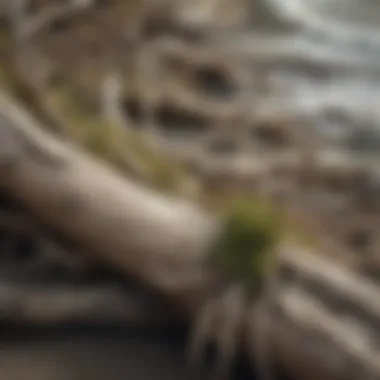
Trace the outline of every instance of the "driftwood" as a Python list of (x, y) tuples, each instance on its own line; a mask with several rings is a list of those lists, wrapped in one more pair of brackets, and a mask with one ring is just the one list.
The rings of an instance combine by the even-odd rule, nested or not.
[(379, 288), (372, 282), (352, 273), (340, 263), (326, 261), (315, 255), (293, 250), (282, 252), (281, 269), (272, 303), (271, 313), (267, 315), (266, 323), (269, 327), (269, 336), (275, 354), (286, 366), (290, 372), (299, 377), (311, 379), (379, 379), (379, 320), (380, 315)]
[(94, 324), (150, 327), (154, 325), (172, 324), (179, 320), (171, 307), (157, 295), (126, 279), (118, 273), (88, 260), (77, 252), (79, 248), (54, 233), (28, 213), (20, 204), (0, 192), (0, 315), (1, 323), (20, 324), (27, 326), (42, 326), (76, 324), (92, 325)]
[[(219, 231), (219, 222), (194, 206), (177, 199), (171, 199), (123, 179), (97, 159), (88, 155), (75, 146), (60, 140), (45, 132), (13, 101), (2, 95), (0, 101), (0, 185), (28, 208), (33, 215), (71, 240), (80, 244), (83, 250), (78, 251), (117, 268), (127, 276), (134, 277), (158, 291), (192, 319), (196, 319), (202, 304), (210, 300), (219, 288), (219, 280), (207, 261), (209, 250)], [(298, 379), (338, 379), (355, 380), (379, 378), (377, 333), (380, 320), (378, 286), (336, 263), (302, 252), (298, 252), (292, 247), (279, 257), (278, 270), (261, 300), (244, 304), (249, 307), (242, 315), (246, 319), (244, 335), (254, 359), (264, 368), (275, 359)]]
[(97, 254), (100, 259), (119, 266), (132, 276), (136, 277), (164, 293), (184, 300), (183, 296), (187, 293), (192, 298), (194, 284), (203, 287), (210, 279), (210, 273), (201, 263), (216, 232), (216, 222), (191, 205), (179, 200), (168, 198), (120, 178), (112, 170), (73, 146), (59, 141), (37, 128), (17, 107), (4, 97), (1, 98), (0, 181), (15, 197), (20, 199), (40, 218), (82, 244), (86, 249)]
[(12, 325), (21, 323), (27, 326), (52, 326), (82, 323), (86, 325), (99, 324), (114, 324), (132, 327), (144, 326), (148, 327), (175, 323), (174, 315), (168, 307), (163, 307), (155, 297), (144, 294), (128, 293), (125, 289), (110, 285), (76, 286), (78, 285), (52, 286), (47, 290), (46, 285), (34, 286), (26, 282), (24, 286), (3, 281), (0, 285), (0, 311), (1, 321)]

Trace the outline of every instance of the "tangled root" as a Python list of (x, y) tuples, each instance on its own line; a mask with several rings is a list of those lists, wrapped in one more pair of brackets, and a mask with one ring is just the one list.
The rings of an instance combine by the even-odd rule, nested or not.
[(214, 369), (213, 378), (218, 379), (222, 379), (227, 378), (236, 354), (239, 345), (242, 328), (242, 323), (246, 309), (246, 300), (244, 288), (239, 285), (235, 284), (229, 286), (223, 293), (205, 304), (201, 309), (195, 323), (188, 350), (188, 358), (191, 366), (197, 368), (200, 364), (202, 360), (202, 356), (208, 344), (213, 341), (216, 347), (216, 361)]
[[(231, 368), (242, 341), (247, 341), (250, 349), (256, 351), (259, 335), (256, 331), (252, 331), (252, 313), (257, 313), (257, 301), (267, 297), (267, 283), (271, 278), (267, 260), (277, 243), (279, 229), (277, 223), (274, 222), (272, 211), (264, 211), (262, 205), (258, 206), (255, 202), (248, 202), (244, 204), (240, 203), (232, 208), (227, 216), (221, 238), (217, 243), (212, 257), (214, 263), (228, 279), (226, 286), (201, 307), (195, 321), (187, 352), (189, 363), (192, 368), (199, 368), (206, 347), (212, 342), (215, 348), (216, 356), (212, 374), (213, 379), (228, 379)], [(244, 336), (248, 331), (249, 337)]]
[(215, 369), (215, 378), (221, 378), (226, 377), (230, 369), (239, 345), (241, 329), (241, 322), (244, 318), (246, 302), (244, 288), (238, 285), (232, 285), (227, 290), (225, 295), (222, 300), (222, 315), (225, 315), (225, 320), (220, 324), (216, 338), (216, 344), (218, 353), (217, 357), (217, 361)]

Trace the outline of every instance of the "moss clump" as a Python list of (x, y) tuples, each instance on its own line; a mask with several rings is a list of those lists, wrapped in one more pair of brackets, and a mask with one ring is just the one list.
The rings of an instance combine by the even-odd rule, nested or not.
[(232, 202), (227, 209), (223, 217), (221, 235), (213, 248), (211, 256), (214, 264), (227, 276), (232, 280), (241, 282), (249, 290), (254, 291), (258, 289), (262, 283), (269, 268), (275, 247), (279, 242), (282, 236), (284, 223), (283, 214), (269, 202), (263, 199), (247, 200), (240, 199)]

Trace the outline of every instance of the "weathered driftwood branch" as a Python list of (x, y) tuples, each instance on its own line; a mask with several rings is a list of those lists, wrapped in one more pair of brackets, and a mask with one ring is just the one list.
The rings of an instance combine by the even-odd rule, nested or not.
[[(91, 254), (126, 273), (149, 284), (194, 318), (201, 303), (212, 298), (215, 288), (212, 268), (207, 265), (207, 255), (218, 231), (218, 222), (193, 206), (140, 187), (120, 178), (110, 169), (78, 149), (42, 131), (9, 99), (2, 97), (0, 104), (0, 184), (27, 206), (33, 214), (68, 237), (78, 242)], [(378, 309), (378, 288), (366, 279), (341, 268), (328, 260), (319, 259), (302, 252), (290, 251), (280, 259), (278, 275), (266, 294), (263, 303), (243, 303), (246, 308), (244, 330), (249, 329), (252, 334), (244, 334), (255, 359), (261, 353), (265, 359), (276, 359), (298, 378), (307, 379), (317, 378), (355, 380), (380, 377), (380, 372), (375, 360), (378, 356), (377, 333), (380, 316)], [(260, 335), (260, 330), (266, 332), (270, 335)], [(222, 313), (229, 309), (221, 307)]]
[(80, 243), (91, 252), (96, 253), (100, 259), (118, 266), (131, 275), (151, 285), (161, 292), (184, 302), (184, 306), (194, 307), (193, 301), (185, 297), (192, 298), (198, 287), (207, 289), (206, 283), (211, 280), (211, 273), (204, 264), (205, 255), (217, 231), (216, 222), (193, 206), (181, 200), (167, 198), (160, 194), (140, 187), (131, 182), (120, 178), (109, 168), (67, 143), (61, 142), (38, 129), (27, 115), (2, 95), (0, 106), (1, 110), (0, 129), (0, 182), (13, 194), (21, 200), (37, 215), (50, 225), (58, 229)]
[(36, 16), (31, 18), (25, 22), (20, 31), (22, 38), (29, 39), (31, 38), (45, 27), (51, 25), (55, 21), (59, 21), (69, 19), (87, 10), (90, 5), (91, 7), (91, 1), (69, 1), (65, 4), (61, 5), (55, 5), (49, 6), (44, 9)]
[(121, 324), (127, 326), (149, 326), (175, 322), (175, 314), (161, 303), (153, 296), (146, 294), (138, 294), (134, 291), (129, 292), (125, 289), (112, 285), (91, 285), (85, 286), (71, 285), (51, 285), (47, 284), (39, 285), (28, 283), (14, 283), (7, 281), (0, 281), (0, 320), (14, 324), (21, 323), (27, 325), (57, 325), (71, 323), (98, 324)]
[(47, 226), (42, 225), (24, 210), (14, 199), (10, 199), (0, 192), (0, 321), (15, 324), (31, 325), (94, 324), (119, 324), (125, 326), (142, 326), (149, 327), (156, 324), (171, 323), (178, 321), (173, 309), (160, 297), (147, 291), (136, 284), (127, 281), (120, 275), (97, 265), (77, 253), (78, 247), (71, 245), (62, 237), (54, 235)]
[(272, 306), (264, 322), (269, 332), (267, 336), (271, 343), (269, 347), (273, 356), (278, 358), (296, 377), (311, 379), (331, 378), (336, 379), (380, 379), (379, 353), (379, 334), (380, 308), (379, 287), (371, 281), (353, 273), (340, 262), (327, 261), (309, 252), (298, 252), (293, 249), (284, 251), (280, 260), (280, 269), (272, 300)]

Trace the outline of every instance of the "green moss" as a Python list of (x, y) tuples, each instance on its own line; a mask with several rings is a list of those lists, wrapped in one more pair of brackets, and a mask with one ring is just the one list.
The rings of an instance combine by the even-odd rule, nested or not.
[(264, 279), (271, 262), (275, 248), (281, 239), (284, 228), (284, 221), (282, 212), (274, 207), (271, 203), (262, 199), (249, 200), (239, 199), (232, 202), (228, 207), (222, 218), (222, 232), (212, 251), (211, 257), (214, 264), (227, 276), (233, 280), (237, 280), (243, 283), (247, 289), (254, 290), (258, 288)]
[(166, 157), (150, 148), (138, 132), (121, 126), (106, 122), (95, 115), (91, 116), (85, 109), (79, 98), (67, 87), (61, 88), (51, 94), (50, 99), (51, 104), (63, 117), (68, 129), (69, 135), (76, 141), (83, 145), (90, 151), (120, 169), (127, 173), (132, 171), (141, 170), (141, 174), (150, 185), (161, 190), (170, 191), (176, 191), (180, 188), (181, 182), (187, 174), (183, 167), (178, 164), (174, 163)]

